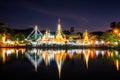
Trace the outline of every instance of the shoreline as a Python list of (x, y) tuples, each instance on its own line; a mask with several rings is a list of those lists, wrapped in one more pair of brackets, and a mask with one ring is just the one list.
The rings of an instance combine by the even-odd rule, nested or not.
[(30, 46), (25, 45), (27, 46), (0, 46), (0, 48), (25, 48), (29, 49), (33, 48), (46, 49), (97, 49), (108, 50), (106, 49), (110, 50), (108, 49), (112, 50), (111, 49), (115, 50), (119, 50), (120, 48), (120, 46), (113, 47), (105, 46), (78, 46), (74, 45), (76, 46), (66, 45), (46, 45), (34, 46), (28, 45)]

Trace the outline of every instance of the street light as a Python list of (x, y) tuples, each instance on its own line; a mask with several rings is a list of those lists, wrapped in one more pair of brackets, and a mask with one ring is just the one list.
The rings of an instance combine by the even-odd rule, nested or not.
[(114, 33), (118, 34), (117, 33), (119, 32), (118, 29), (114, 29)]

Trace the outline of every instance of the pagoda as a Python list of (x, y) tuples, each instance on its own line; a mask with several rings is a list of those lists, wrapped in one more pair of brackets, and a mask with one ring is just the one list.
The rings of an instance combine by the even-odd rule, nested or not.
[(58, 43), (64, 43), (66, 41), (66, 37), (65, 36), (62, 32), (61, 28), (60, 19), (58, 21), (58, 26), (56, 34), (53, 40), (53, 42)]
[(49, 43), (47, 42), (51, 39), (50, 34), (50, 30), (49, 32), (47, 28), (46, 31), (43, 36), (42, 39), (40, 37), (37, 41), (40, 43)]
[(83, 34), (83, 39), (84, 45), (88, 45), (89, 43), (88, 34), (87, 29)]
[(39, 30), (37, 25), (35, 25), (34, 30), (27, 36), (27, 40), (36, 41), (39, 39), (41, 39), (43, 35), (42, 34)]

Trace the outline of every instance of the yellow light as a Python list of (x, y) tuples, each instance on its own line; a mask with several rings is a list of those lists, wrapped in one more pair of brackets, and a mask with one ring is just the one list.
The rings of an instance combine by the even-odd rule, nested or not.
[(119, 59), (115, 60), (115, 64), (118, 72), (119, 69), (119, 60), (117, 60)]
[(2, 38), (2, 42), (5, 43), (6, 37), (5, 33)]
[(118, 33), (118, 29), (116, 29), (115, 28), (114, 33)]

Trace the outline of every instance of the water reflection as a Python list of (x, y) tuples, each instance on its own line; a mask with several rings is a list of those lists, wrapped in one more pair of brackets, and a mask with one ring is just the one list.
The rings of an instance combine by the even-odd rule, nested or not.
[(38, 66), (39, 68), (40, 62), (41, 64), (43, 60), (46, 66), (50, 65), (50, 63), (54, 60), (56, 62), (58, 70), (59, 78), (61, 75), (61, 69), (65, 59), (66, 59), (66, 55), (70, 55), (71, 57), (71, 54), (68, 54), (64, 51), (66, 50), (43, 50), (38, 49), (34, 49), (30, 50), (27, 50), (25, 51), (25, 55), (30, 61), (34, 66), (35, 67), (35, 71), (37, 71)]
[(24, 48), (15, 49), (13, 48), (0, 48), (0, 57), (2, 57), (2, 62), (5, 63), (8, 57), (13, 54), (16, 54), (16, 58), (18, 58), (18, 53), (23, 54), (24, 53), (26, 49)]
[(52, 50), (54, 49), (49, 50), (37, 49), (36, 48), (30, 49), (13, 49), (1, 48), (0, 51), (0, 57), (2, 58), (2, 62), (5, 63), (6, 61), (10, 56), (10, 55), (15, 54), (17, 59), (19, 55), (17, 54), (21, 54), (25, 55), (26, 58), (31, 62), (35, 69), (35, 71), (37, 71), (41, 63), (44, 62), (46, 66), (47, 66), (51, 65), (52, 61), (55, 61), (58, 69), (58, 74), (60, 78), (61, 76), (61, 72), (62, 66), (63, 66), (65, 61), (67, 58), (71, 59), (75, 59), (83, 61), (85, 66), (86, 66), (86, 69), (89, 69), (89, 62), (91, 59), (95, 59), (94, 60), (98, 58), (99, 58), (105, 61), (106, 62), (108, 61), (109, 63), (109, 61), (115, 65), (117, 71), (119, 70), (120, 62), (120, 53), (118, 51), (112, 50), (103, 50), (87, 49), (80, 49), (64, 50)]

